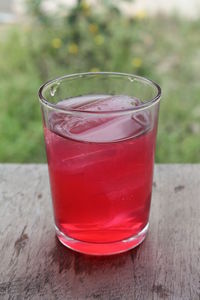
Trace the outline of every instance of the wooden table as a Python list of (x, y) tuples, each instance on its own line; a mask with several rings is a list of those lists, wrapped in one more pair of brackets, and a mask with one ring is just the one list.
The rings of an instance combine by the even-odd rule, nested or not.
[(155, 170), (149, 234), (144, 243), (135, 249), (123, 254), (107, 257), (91, 257), (72, 252), (60, 244), (55, 236), (52, 213), (47, 170), (46, 165), (13, 165), (5, 164), (0, 166), (0, 299), (44, 299), (48, 300), (55, 299), (109, 299), (113, 300), (130, 299), (171, 299), (200, 300), (200, 294), (200, 165), (157, 165)]

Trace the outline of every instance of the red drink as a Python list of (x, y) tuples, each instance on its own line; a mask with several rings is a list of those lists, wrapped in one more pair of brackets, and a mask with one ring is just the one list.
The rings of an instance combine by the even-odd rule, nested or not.
[[(155, 142), (157, 122), (152, 120), (152, 115), (148, 110), (132, 114), (103, 116), (99, 117), (95, 115), (86, 116), (66, 114), (54, 111), (48, 116), (48, 129), (45, 125), (45, 138), (55, 218), (55, 222), (60, 240), (65, 244), (65, 239), (69, 239), (68, 246), (73, 248), (76, 241), (76, 250), (83, 252), (91, 252), (95, 254), (103, 254), (123, 251), (125, 246), (118, 247), (120, 242), (126, 240), (131, 241), (132, 236), (137, 238), (133, 242), (138, 245), (137, 235), (147, 230), (151, 197)], [(58, 102), (57, 107), (78, 109), (76, 110), (99, 112), (133, 108), (141, 104), (138, 100), (125, 96), (112, 96), (100, 95), (75, 98)], [(138, 239), (143, 240), (144, 236), (139, 236)]]

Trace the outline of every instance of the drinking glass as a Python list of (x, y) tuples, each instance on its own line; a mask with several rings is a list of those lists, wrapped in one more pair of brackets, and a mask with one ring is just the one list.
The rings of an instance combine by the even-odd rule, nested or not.
[(150, 205), (151, 201), (155, 146), (161, 90), (159, 85), (148, 79), (130, 74), (106, 72), (67, 75), (47, 82), (39, 89), (39, 97), (42, 113), (47, 157), (54, 214), (56, 234), (61, 243), (70, 248), (79, 252), (96, 255), (108, 255), (126, 251), (139, 245), (145, 238), (148, 230)]

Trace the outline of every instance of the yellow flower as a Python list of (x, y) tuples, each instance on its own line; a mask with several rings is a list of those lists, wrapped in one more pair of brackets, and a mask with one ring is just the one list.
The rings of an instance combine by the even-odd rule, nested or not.
[(62, 42), (60, 38), (54, 38), (53, 40), (52, 38), (51, 44), (53, 48), (57, 49), (61, 47), (62, 43)]
[(89, 27), (89, 31), (94, 34), (96, 34), (98, 31), (98, 26), (95, 24), (90, 24)]
[(147, 16), (147, 14), (145, 10), (138, 10), (135, 15), (135, 18), (139, 20), (142, 20), (146, 18)]
[(78, 52), (78, 45), (76, 43), (72, 43), (70, 44), (69, 44), (68, 48), (68, 52), (71, 54), (76, 55)]
[(85, 16), (88, 16), (90, 12), (90, 6), (86, 1), (82, 1), (81, 6), (81, 7), (83, 11)]
[(136, 57), (132, 59), (132, 66), (136, 68), (140, 68), (142, 65), (142, 59), (138, 57)]
[(93, 68), (92, 69), (91, 67), (90, 72), (100, 72), (100, 69), (95, 67)]
[(27, 32), (31, 32), (31, 27), (29, 25), (25, 25), (27, 26), (24, 26), (24, 31)]
[(96, 35), (94, 41), (95, 39), (95, 43), (98, 45), (102, 45), (104, 42), (104, 36), (103, 36), (99, 34), (100, 35)]

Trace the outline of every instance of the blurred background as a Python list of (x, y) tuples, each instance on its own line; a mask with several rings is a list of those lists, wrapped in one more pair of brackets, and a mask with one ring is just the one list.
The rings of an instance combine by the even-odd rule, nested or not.
[(40, 108), (37, 99), (37, 92), (40, 85), (45, 81), (54, 77), (77, 72), (96, 71), (108, 71), (129, 72), (148, 77), (159, 83), (164, 91), (161, 106), (157, 145), (156, 162), (169, 163), (175, 163), (200, 162), (200, 0), (156, 0), (152, 1), (146, 0), (125, 1), (107, 0), (48, 0), (0, 0), (0, 162), (45, 162), (45, 157)]

